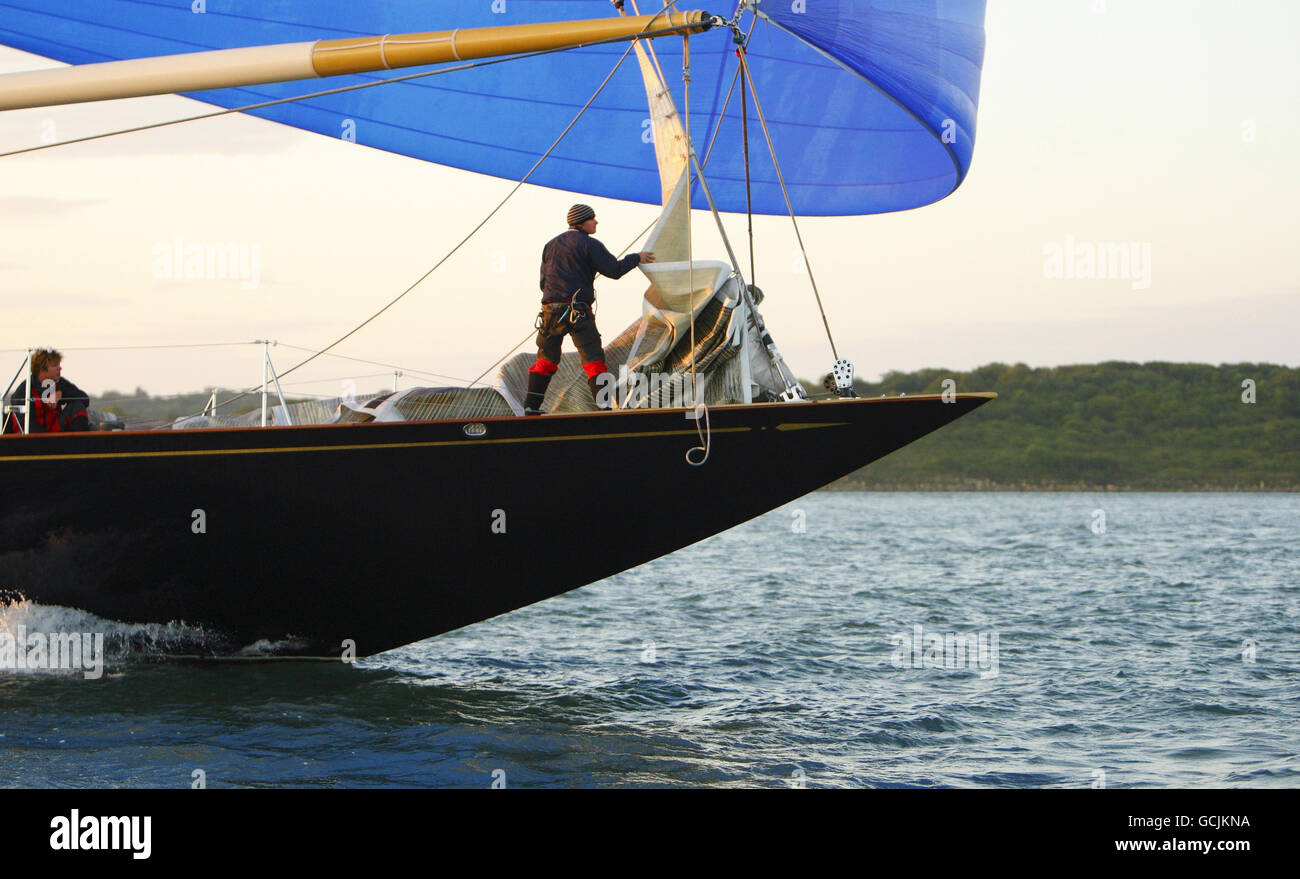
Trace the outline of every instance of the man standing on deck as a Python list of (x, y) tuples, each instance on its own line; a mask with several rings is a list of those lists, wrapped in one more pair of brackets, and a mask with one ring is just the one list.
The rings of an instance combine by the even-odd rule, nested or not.
[(543, 252), (540, 275), (542, 309), (538, 316), (537, 359), (530, 369), (525, 407), (525, 415), (540, 415), (546, 390), (559, 365), (563, 336), (570, 332), (581, 356), (597, 408), (607, 409), (609, 405), (601, 405), (598, 377), (607, 371), (600, 335), (596, 327), (593, 310), (595, 297), (594, 282), (597, 273), (616, 280), (643, 263), (653, 263), (655, 258), (652, 252), (635, 253), (618, 260), (593, 236), (597, 226), (594, 209), (578, 203), (567, 214), (568, 230), (547, 243)]
[[(31, 433), (87, 431), (91, 430), (87, 410), (90, 397), (61, 375), (62, 354), (54, 349), (40, 349), (33, 352), (30, 364), (31, 371), (27, 386), (16, 389), (10, 400), (10, 406), (22, 406), (24, 389), (32, 408), (30, 425)], [(11, 411), (6, 418), (5, 432), (20, 432), (23, 424), (22, 414)]]

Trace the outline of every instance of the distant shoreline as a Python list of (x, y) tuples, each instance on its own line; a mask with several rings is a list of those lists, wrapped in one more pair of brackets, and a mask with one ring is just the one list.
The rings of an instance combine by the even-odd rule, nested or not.
[(1154, 492), (1300, 492), (1300, 369), (1260, 363), (1219, 364), (1105, 362), (1048, 368), (992, 363), (965, 373), (935, 368), (885, 374), (879, 382), (854, 385), (860, 396), (939, 394), (949, 391), (987, 390), (999, 393), (997, 400), (841, 479), (833, 489), (869, 491)]

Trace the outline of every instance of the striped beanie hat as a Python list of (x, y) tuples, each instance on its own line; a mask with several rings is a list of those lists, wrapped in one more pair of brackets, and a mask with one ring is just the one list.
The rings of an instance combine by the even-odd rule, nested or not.
[(567, 220), (569, 227), (578, 227), (587, 221), (595, 218), (595, 212), (591, 207), (583, 204), (575, 204), (569, 210), (567, 216)]

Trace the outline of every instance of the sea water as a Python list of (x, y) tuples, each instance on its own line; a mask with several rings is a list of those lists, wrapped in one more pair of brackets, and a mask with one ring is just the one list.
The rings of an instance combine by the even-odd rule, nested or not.
[[(635, 570), (491, 621), (353, 664), (185, 665), (151, 660), (170, 635), (167, 627), (113, 629), (103, 675), (0, 669), (0, 786), (497, 786), (1037, 787), (1296, 786), (1300, 781), (1300, 496), (1288, 494), (997, 493), (818, 493)], [(59, 622), (76, 632), (93, 624), (67, 609), (20, 606), (0, 612), (0, 630)]]

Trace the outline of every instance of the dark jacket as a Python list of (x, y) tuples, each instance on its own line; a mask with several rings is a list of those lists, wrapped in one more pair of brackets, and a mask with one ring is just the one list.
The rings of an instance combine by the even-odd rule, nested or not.
[(543, 303), (568, 301), (573, 298), (580, 302), (590, 303), (595, 299), (594, 280), (597, 273), (616, 280), (640, 264), (639, 253), (629, 254), (620, 260), (615, 258), (602, 243), (582, 230), (574, 228), (567, 231), (548, 242), (543, 251), (540, 276)]
[[(30, 424), (32, 433), (57, 432), (68, 426), (59, 416), (59, 412), (50, 407), (46, 407), (41, 400), (42, 384), (33, 375), (30, 379), (30, 396), (34, 404)], [(61, 395), (59, 410), (82, 412), (89, 406), (89, 396), (66, 378), (60, 378), (54, 387)], [(23, 417), (21, 413), (12, 412), (6, 417), (13, 422), (5, 426), (11, 431), (21, 427)], [(23, 405), (23, 387), (19, 386), (14, 391), (9, 401), (12, 406)]]

